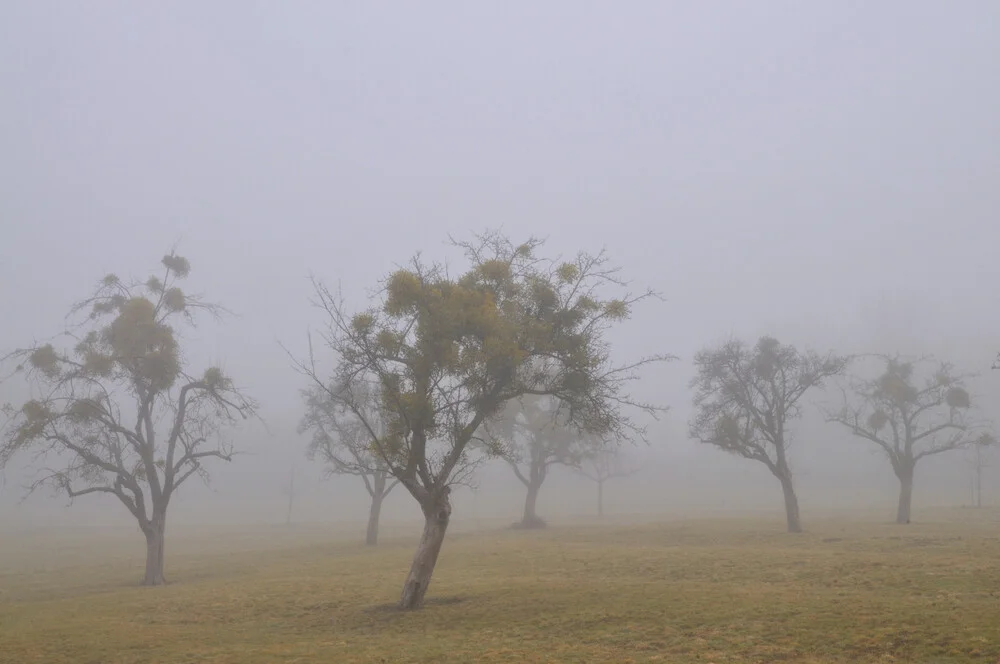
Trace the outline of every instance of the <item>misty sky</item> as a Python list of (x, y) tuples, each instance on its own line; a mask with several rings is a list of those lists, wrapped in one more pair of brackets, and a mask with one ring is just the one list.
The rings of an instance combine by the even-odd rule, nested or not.
[[(624, 358), (654, 352), (677, 353), (683, 361), (651, 372), (635, 392), (674, 409), (654, 430), (663, 455), (693, 455), (752, 480), (773, 501), (777, 484), (748, 463), (686, 441), (691, 355), (705, 344), (766, 333), (821, 350), (945, 353), (970, 370), (986, 370), (1000, 346), (1000, 310), (994, 292), (1000, 273), (1000, 3), (983, 1), (678, 2), (410, 3), (318, 2), (57, 2), (26, 0), (0, 8), (0, 170), (0, 306), (5, 313), (0, 348), (9, 349), (58, 332), (68, 307), (108, 271), (144, 278), (173, 243), (194, 265), (188, 285), (240, 314), (222, 325), (206, 324), (190, 336), (192, 362), (218, 362), (261, 402), (273, 435), (253, 434), (253, 456), (218, 472), (218, 493), (279, 500), (280, 475), (296, 463), (314, 481), (320, 470), (302, 461), (303, 439), (294, 435), (302, 384), (277, 342), (304, 353), (307, 330), (323, 322), (308, 304), (310, 272), (336, 285), (357, 305), (382, 275), (418, 251), (445, 259), (445, 238), (500, 225), (513, 236), (548, 236), (551, 253), (606, 248), (638, 286), (659, 289), (667, 301), (644, 306), (615, 337)], [(858, 442), (836, 448), (877, 469), (891, 497), (892, 474)], [(323, 499), (364, 500), (363, 490), (349, 482), (343, 490), (322, 485)], [(9, 508), (21, 493), (10, 468), (0, 499)], [(2, 386), (0, 400), (18, 397), (20, 388)], [(1000, 389), (981, 387), (998, 408)]]

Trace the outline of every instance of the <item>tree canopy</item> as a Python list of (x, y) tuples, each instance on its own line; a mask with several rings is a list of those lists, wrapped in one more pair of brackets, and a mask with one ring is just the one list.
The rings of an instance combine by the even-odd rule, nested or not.
[[(644, 435), (644, 431), (623, 408), (627, 405), (653, 415), (660, 407), (635, 401), (623, 391), (643, 365), (668, 359), (666, 355), (649, 357), (625, 364), (614, 364), (604, 334), (609, 327), (628, 318), (635, 303), (654, 296), (652, 291), (601, 298), (602, 288), (625, 285), (603, 255), (581, 254), (567, 263), (536, 258), (541, 241), (533, 239), (517, 246), (497, 233), (487, 233), (470, 243), (454, 243), (463, 248), (471, 267), (458, 278), (451, 278), (441, 264), (427, 264), (417, 256), (408, 269), (397, 270), (386, 279), (379, 304), (351, 316), (338, 298), (319, 282), (314, 282), (319, 306), (328, 314), (327, 343), (339, 360), (334, 381), (319, 381), (322, 390), (338, 384), (338, 396), (364, 422), (376, 441), (374, 448), (405, 487), (419, 499), (444, 486), (480, 425), (498, 414), (505, 403), (524, 395), (551, 395), (557, 398), (568, 425), (584, 431), (628, 437)], [(381, 436), (365, 415), (362, 397), (354, 391), (360, 377), (378, 386), (382, 410), (389, 415), (388, 429)], [(427, 443), (444, 443), (433, 453)]]

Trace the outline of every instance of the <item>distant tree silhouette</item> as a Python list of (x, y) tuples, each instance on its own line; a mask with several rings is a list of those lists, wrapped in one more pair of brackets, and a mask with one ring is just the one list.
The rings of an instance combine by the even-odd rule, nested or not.
[(763, 463), (780, 482), (784, 496), (788, 532), (801, 532), (802, 525), (788, 452), (791, 437), (786, 425), (799, 415), (801, 400), (809, 390), (820, 387), (831, 377), (842, 374), (850, 358), (829, 354), (822, 356), (812, 351), (802, 352), (765, 335), (752, 348), (738, 340), (732, 340), (716, 348), (701, 351), (694, 357), (698, 375), (693, 379), (695, 415), (690, 424), (691, 436), (732, 454)]
[(982, 478), (983, 470), (991, 466), (991, 454), (997, 447), (998, 442), (995, 436), (990, 433), (984, 432), (970, 444), (970, 453), (968, 461), (972, 474), (973, 502), (976, 508), (982, 508)]
[(560, 413), (558, 399), (527, 395), (507, 402), (504, 412), (497, 422), (487, 424), (484, 428), (496, 453), (508, 463), (517, 478), (527, 489), (522, 519), (517, 526), (523, 528), (542, 528), (547, 524), (537, 515), (537, 497), (552, 465), (562, 465), (577, 469), (583, 460), (604, 446), (600, 437), (582, 432), (566, 424), (566, 413)]
[[(983, 425), (972, 423), (967, 414), (972, 404), (970, 396), (965, 386), (965, 376), (957, 374), (951, 365), (928, 358), (905, 360), (897, 355), (879, 355), (883, 368), (875, 378), (853, 377), (851, 390), (844, 390), (843, 404), (839, 411), (828, 412), (828, 420), (845, 426), (853, 435), (877, 445), (889, 460), (900, 484), (896, 521), (901, 525), (911, 521), (913, 483), (916, 465), (923, 458), (948, 452), (968, 446), (984, 431)], [(917, 370), (921, 367), (925, 367), (922, 377)]]
[(597, 516), (604, 517), (604, 487), (609, 480), (628, 477), (639, 472), (639, 468), (628, 465), (624, 456), (618, 448), (606, 444), (591, 451), (585, 456), (580, 464), (574, 467), (575, 472), (597, 484)]
[[(323, 461), (326, 465), (326, 476), (345, 475), (360, 477), (370, 497), (369, 515), (365, 543), (370, 546), (377, 545), (381, 510), (384, 500), (398, 483), (392, 476), (386, 462), (377, 452), (376, 441), (386, 434), (385, 416), (381, 411), (375, 391), (359, 381), (355, 381), (350, 391), (351, 397), (338, 393), (337, 388), (321, 389), (314, 386), (303, 391), (306, 407), (306, 413), (299, 427), (300, 432), (311, 431), (313, 435), (308, 450), (308, 458)], [(352, 399), (362, 416), (356, 415), (345, 399)]]

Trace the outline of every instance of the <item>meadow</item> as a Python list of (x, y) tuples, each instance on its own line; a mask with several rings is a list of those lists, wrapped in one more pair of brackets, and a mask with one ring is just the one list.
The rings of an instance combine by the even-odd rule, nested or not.
[(416, 530), (388, 525), (376, 550), (356, 543), (362, 530), (327, 526), (178, 528), (168, 533), (167, 587), (140, 588), (144, 546), (140, 533), (114, 529), (7, 533), (0, 543), (0, 662), (66, 664), (341, 662), (939, 662), (1000, 662), (1000, 510), (952, 509), (923, 514), (921, 523), (899, 526), (856, 515), (809, 520), (805, 535), (786, 534), (781, 520), (726, 518), (648, 522), (558, 520), (545, 531), (514, 531), (497, 524), (455, 524), (445, 544), (424, 609), (401, 613), (394, 606), (414, 549)]

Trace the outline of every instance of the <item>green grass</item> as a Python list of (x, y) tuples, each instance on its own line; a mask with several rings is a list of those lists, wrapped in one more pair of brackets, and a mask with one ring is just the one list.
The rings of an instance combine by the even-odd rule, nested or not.
[(23, 536), (0, 547), (0, 662), (55, 664), (341, 662), (955, 662), (1000, 660), (1000, 512), (955, 511), (908, 527), (827, 519), (808, 524), (811, 532), (798, 536), (782, 533), (780, 522), (713, 520), (620, 526), (555, 526), (544, 532), (498, 531), (449, 535), (423, 611), (402, 613), (393, 609), (415, 543), (412, 536), (392, 538), (375, 551), (304, 528), (178, 534), (168, 545), (168, 587), (152, 589), (131, 586), (141, 575), (141, 536), (111, 532), (99, 538)]

